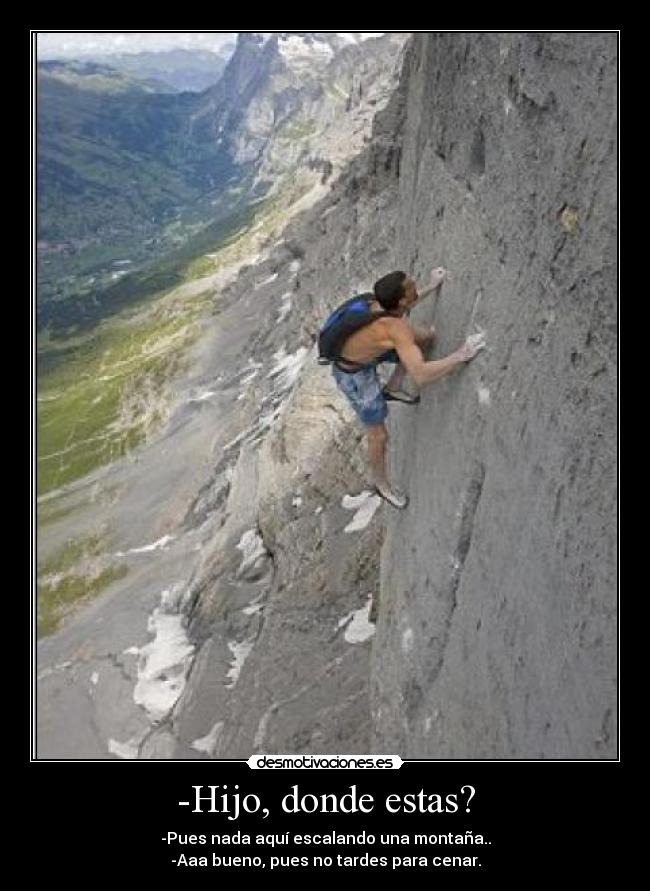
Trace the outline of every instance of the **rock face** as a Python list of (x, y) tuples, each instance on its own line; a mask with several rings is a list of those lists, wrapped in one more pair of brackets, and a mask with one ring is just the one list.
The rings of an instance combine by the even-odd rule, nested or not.
[[(190, 532), (210, 518), (217, 530), (203, 551), (185, 600), (196, 657), (180, 700), (139, 750), (139, 757), (246, 758), (255, 752), (393, 752), (405, 758), (613, 758), (616, 754), (616, 39), (610, 35), (430, 35), (417, 35), (408, 46), (401, 78), (390, 103), (375, 117), (371, 140), (318, 204), (289, 225), (280, 241), (221, 296), (227, 308), (216, 322), (242, 340), (241, 361), (228, 366), (222, 384), (241, 408), (240, 421), (184, 522)], [(450, 270), (438, 301), (417, 306), (413, 319), (435, 323), (439, 334), (433, 357), (447, 354), (472, 332), (485, 331), (488, 347), (473, 363), (424, 391), (419, 407), (390, 406), (391, 474), (412, 496), (408, 512), (395, 512), (364, 497), (365, 449), (349, 409), (315, 358), (313, 340), (329, 309), (392, 269), (402, 268), (422, 281), (440, 263)]]
[(410, 511), (389, 517), (381, 567), (381, 608), (373, 650), (372, 693), (375, 750), (398, 751), (403, 757), (460, 758), (610, 758), (616, 755), (616, 397), (617, 332), (616, 165), (616, 38), (612, 35), (453, 35), (432, 35), (414, 42), (404, 74), (409, 84), (399, 187), (397, 263), (420, 277), (433, 265), (442, 264), (451, 271), (436, 309), (422, 305), (418, 317), (436, 323), (440, 338), (436, 355), (447, 354), (473, 330), (485, 330), (489, 347), (468, 368), (424, 391), (421, 406), (392, 427), (394, 474), (412, 495)]

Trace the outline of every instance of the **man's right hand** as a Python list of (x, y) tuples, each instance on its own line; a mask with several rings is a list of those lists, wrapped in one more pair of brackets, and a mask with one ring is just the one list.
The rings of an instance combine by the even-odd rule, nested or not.
[(480, 350), (484, 349), (486, 345), (485, 333), (479, 332), (468, 337), (463, 345), (457, 350), (456, 355), (457, 359), (461, 362), (467, 362), (474, 358)]
[(444, 280), (447, 274), (444, 267), (436, 267), (431, 271), (430, 280), (430, 284), (429, 286), (431, 290), (434, 290), (440, 286)]

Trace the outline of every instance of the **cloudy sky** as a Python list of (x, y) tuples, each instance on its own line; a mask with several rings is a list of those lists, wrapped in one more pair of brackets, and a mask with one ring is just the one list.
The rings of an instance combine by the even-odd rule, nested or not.
[(234, 41), (237, 32), (113, 32), (109, 31), (63, 32), (39, 32), (37, 32), (37, 53), (39, 59), (58, 58), (79, 58), (85, 55), (167, 50), (177, 48), (215, 50), (225, 43)]

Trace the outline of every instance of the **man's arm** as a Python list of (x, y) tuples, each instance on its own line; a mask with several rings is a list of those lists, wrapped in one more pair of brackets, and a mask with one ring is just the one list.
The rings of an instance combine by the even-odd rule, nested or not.
[(400, 319), (392, 320), (390, 335), (399, 357), (407, 372), (419, 386), (439, 380), (461, 365), (471, 360), (479, 350), (485, 346), (485, 342), (482, 336), (473, 335), (458, 349), (444, 359), (425, 361), (422, 353), (415, 341), (412, 329), (406, 322)]

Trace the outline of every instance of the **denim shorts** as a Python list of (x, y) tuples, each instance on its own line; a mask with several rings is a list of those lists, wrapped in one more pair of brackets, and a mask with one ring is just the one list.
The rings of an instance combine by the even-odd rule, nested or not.
[(382, 391), (382, 385), (377, 372), (377, 364), (384, 361), (393, 362), (399, 361), (397, 355), (393, 350), (382, 355), (372, 364), (364, 367), (353, 373), (344, 372), (332, 365), (332, 374), (337, 386), (346, 397), (357, 415), (363, 424), (370, 426), (378, 425), (384, 422), (388, 412), (387, 404)]
[(361, 422), (370, 426), (377, 424), (383, 424), (388, 413), (388, 407), (381, 391), (381, 385), (376, 365), (368, 365), (352, 374), (343, 371), (332, 365), (332, 375), (338, 388), (346, 397)]

